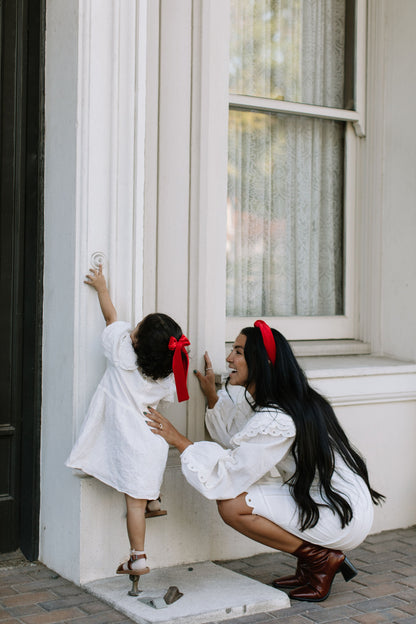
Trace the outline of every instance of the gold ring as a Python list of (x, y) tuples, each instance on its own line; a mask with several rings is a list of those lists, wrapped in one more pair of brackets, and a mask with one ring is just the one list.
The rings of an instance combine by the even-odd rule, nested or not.
[(163, 424), (161, 422), (159, 425), (160, 430), (164, 429), (163, 428)]

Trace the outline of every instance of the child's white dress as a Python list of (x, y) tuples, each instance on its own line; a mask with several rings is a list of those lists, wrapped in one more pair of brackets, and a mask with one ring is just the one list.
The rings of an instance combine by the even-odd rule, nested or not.
[(143, 413), (149, 405), (156, 409), (160, 400), (174, 401), (175, 385), (173, 374), (157, 381), (144, 377), (137, 368), (136, 357), (130, 337), (132, 329), (127, 322), (117, 321), (107, 326), (102, 335), (102, 342), (107, 362), (107, 368), (92, 399), (78, 438), (66, 463), (68, 467), (79, 469), (114, 488), (135, 498), (152, 500), (158, 498), (166, 464), (168, 451), (168, 445), (164, 439), (151, 431)]

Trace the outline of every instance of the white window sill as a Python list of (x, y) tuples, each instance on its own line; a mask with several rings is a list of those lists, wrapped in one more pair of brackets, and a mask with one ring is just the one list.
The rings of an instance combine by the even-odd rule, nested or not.
[[(352, 339), (335, 339), (333, 340), (305, 340), (289, 341), (296, 357), (311, 356), (332, 356), (356, 354), (371, 354), (370, 344), (360, 341)], [(226, 342), (226, 354), (232, 349), (233, 342)]]
[(368, 355), (317, 356), (299, 357), (299, 362), (306, 374), (312, 386), (329, 399), (333, 406), (376, 403), (387, 403), (407, 401), (416, 401), (416, 363), (403, 361), (387, 356)]
[(290, 341), (290, 344), (296, 356), (296, 357), (311, 356), (332, 356), (347, 355), (370, 354), (371, 352), (370, 344), (361, 341), (350, 339), (344, 339), (340, 340), (308, 340)]
[[(416, 362), (409, 362), (396, 359), (392, 357), (368, 354), (368, 345), (352, 340), (308, 341), (300, 343), (291, 343), (300, 365), (307, 375), (309, 382), (335, 406), (376, 403), (386, 403), (408, 401), (416, 401)], [(216, 381), (219, 388), (226, 380), (229, 374), (225, 371), (216, 375)]]
[(399, 374), (406, 373), (416, 373), (416, 362), (409, 362), (397, 359), (389, 356), (373, 355), (369, 354), (363, 355), (343, 355), (333, 356), (320, 356), (298, 357), (299, 362), (310, 378), (319, 376), (342, 377), (361, 375)]

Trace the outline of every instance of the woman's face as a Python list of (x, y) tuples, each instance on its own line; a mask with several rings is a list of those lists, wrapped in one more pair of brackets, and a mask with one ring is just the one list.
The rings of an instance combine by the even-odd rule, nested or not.
[(229, 382), (232, 385), (246, 386), (248, 378), (248, 368), (244, 353), (244, 348), (247, 340), (246, 335), (240, 334), (236, 339), (229, 355), (226, 360), (229, 366), (230, 371)]

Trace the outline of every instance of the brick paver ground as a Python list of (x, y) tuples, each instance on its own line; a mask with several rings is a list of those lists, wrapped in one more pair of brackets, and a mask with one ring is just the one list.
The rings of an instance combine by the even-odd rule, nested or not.
[[(368, 538), (360, 547), (348, 554), (359, 570), (358, 576), (347, 584), (340, 575), (336, 576), (329, 599), (321, 603), (292, 602), (292, 606), (288, 609), (227, 620), (228, 624), (325, 624), (329, 623), (346, 624), (379, 624), (383, 623), (416, 624), (416, 527), (385, 532)], [(10, 567), (3, 567), (0, 557), (0, 624), (110, 624), (114, 623), (129, 624), (131, 620), (39, 563), (17, 562)], [(275, 577), (293, 572), (295, 559), (282, 553), (273, 553), (220, 563), (226, 567), (264, 583), (270, 583)]]

